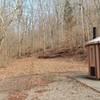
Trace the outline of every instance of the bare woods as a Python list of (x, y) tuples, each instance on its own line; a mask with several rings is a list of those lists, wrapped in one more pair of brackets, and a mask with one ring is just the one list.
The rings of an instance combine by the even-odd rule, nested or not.
[[(7, 63), (8, 59), (15, 57), (20, 57), (26, 55), (28, 55), (35, 52), (43, 51), (44, 53), (48, 50), (55, 50), (63, 48), (68, 49), (83, 47), (84, 47), (85, 42), (90, 39), (91, 39), (92, 35), (92, 27), (94, 26), (100, 29), (100, 1), (98, 0), (0, 0), (0, 64), (1, 66)], [(99, 34), (99, 29), (98, 32)]]

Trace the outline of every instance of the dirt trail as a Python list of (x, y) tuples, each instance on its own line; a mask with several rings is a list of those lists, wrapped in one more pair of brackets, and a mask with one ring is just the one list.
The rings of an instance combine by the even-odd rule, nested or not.
[(81, 73), (79, 74), (87, 73), (87, 65), (85, 62), (79, 61), (74, 60), (76, 59), (69, 58), (65, 58), (47, 59), (39, 59), (32, 57), (30, 58), (20, 59), (15, 61), (7, 66), (6, 68), (1, 68), (0, 71), (0, 80), (1, 78), (0, 85), (0, 100), (81, 100), (100, 100), (100, 94), (85, 86), (70, 78), (69, 76), (75, 75)]

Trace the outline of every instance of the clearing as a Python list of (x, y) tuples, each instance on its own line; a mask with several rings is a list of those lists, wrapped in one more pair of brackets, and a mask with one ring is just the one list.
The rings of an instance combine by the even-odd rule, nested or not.
[(27, 58), (16, 60), (5, 68), (1, 68), (0, 71), (0, 100), (81, 100), (100, 100), (100, 94), (88, 87), (80, 83), (73, 79), (73, 76), (80, 74), (86, 74), (87, 72), (87, 65), (85, 61), (77, 61), (76, 59), (72, 58), (62, 58), (44, 59), (38, 59), (34, 57), (29, 57), (31, 58)]

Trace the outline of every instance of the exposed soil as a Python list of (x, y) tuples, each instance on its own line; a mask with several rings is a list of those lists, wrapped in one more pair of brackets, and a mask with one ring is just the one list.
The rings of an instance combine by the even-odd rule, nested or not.
[[(82, 84), (81, 84), (74, 80), (64, 75), (65, 76), (61, 75), (57, 74), (59, 75), (53, 75), (53, 79), (52, 78), (51, 83), (45, 82), (43, 86), (43, 82), (41, 86), (40, 83), (39, 84), (37, 82), (37, 86), (34, 87), (28, 90), (16, 92), (9, 92), (9, 95), (6, 97), (11, 98), (8, 100), (100, 100), (100, 94), (98, 93), (97, 93), (88, 87), (87, 87)], [(56, 81), (52, 82), (52, 79), (53, 81), (55, 78), (55, 80)]]
[(86, 74), (87, 72), (87, 66), (86, 62), (82, 61), (77, 61), (76, 59), (68, 58), (64, 58), (46, 59), (39, 59), (32, 57), (28, 58), (22, 59), (17, 60), (10, 64), (5, 68), (0, 69), (0, 80), (1, 78), (0, 85), (0, 100), (81, 100), (100, 100), (100, 94), (90, 88), (85, 86), (71, 78), (72, 77), (78, 74)]
[(54, 72), (64, 73), (65, 71), (65, 73), (69, 71), (79, 72), (83, 72), (85, 71), (86, 73), (87, 69), (87, 64), (84, 62), (75, 60), (78, 58), (74, 59), (70, 58), (63, 58), (47, 59), (39, 59), (32, 57), (28, 58), (27, 58), (16, 60), (10, 64), (5, 68), (1, 68), (0, 71), (0, 79), (4, 79), (6, 78), (20, 76), (34, 74), (35, 74), (52, 73), (50, 72), (54, 73), (52, 72), (56, 73)]

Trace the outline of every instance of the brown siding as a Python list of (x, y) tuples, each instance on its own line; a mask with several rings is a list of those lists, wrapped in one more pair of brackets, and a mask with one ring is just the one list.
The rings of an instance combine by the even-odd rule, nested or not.
[[(90, 77), (91, 77), (95, 78), (100, 79), (100, 44), (93, 44), (95, 45), (91, 45), (87, 46), (88, 52), (88, 57), (89, 69), (89, 73)], [(92, 67), (96, 68), (95, 69), (96, 76), (91, 76), (90, 72), (91, 73), (90, 67), (91, 68)]]
[(96, 62), (95, 58), (95, 54), (96, 50), (95, 51), (95, 46), (93, 45), (94, 46), (90, 46), (89, 50), (90, 48), (90, 66), (95, 67), (96, 63), (95, 60)]

